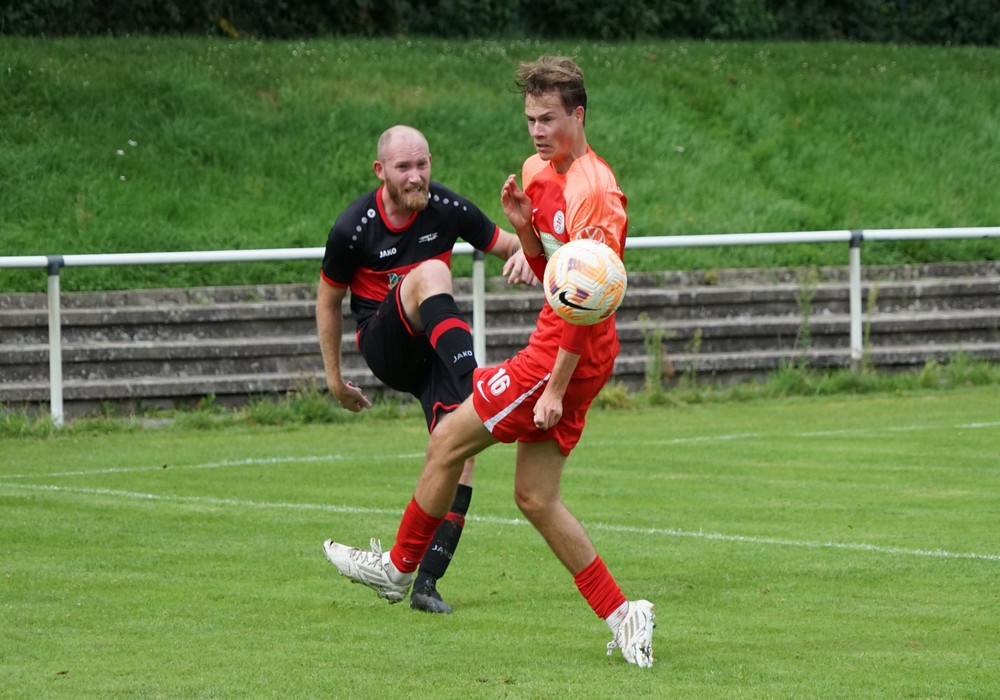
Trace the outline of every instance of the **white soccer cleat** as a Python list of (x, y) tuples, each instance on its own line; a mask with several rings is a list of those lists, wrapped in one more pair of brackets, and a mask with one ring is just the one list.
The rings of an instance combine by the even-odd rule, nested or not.
[(379, 597), (384, 598), (391, 604), (404, 600), (412, 582), (412, 574), (406, 574), (402, 582), (397, 583), (390, 578), (386, 566), (389, 556), (389, 552), (383, 553), (379, 540), (371, 538), (371, 551), (362, 550), (337, 543), (332, 540), (326, 540), (323, 546), (327, 557), (340, 573), (354, 582), (365, 585), (375, 590)]
[(652, 635), (655, 624), (655, 616), (652, 603), (646, 600), (640, 600), (633, 602), (629, 601), (629, 611), (625, 619), (616, 632), (614, 640), (607, 645), (607, 653), (609, 657), (616, 647), (620, 648), (625, 660), (642, 668), (649, 668), (653, 665)]

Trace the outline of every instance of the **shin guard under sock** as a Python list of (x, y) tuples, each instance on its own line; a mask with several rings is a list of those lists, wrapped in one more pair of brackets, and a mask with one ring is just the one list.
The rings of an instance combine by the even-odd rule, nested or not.
[(415, 571), (427, 550), (436, 530), (444, 519), (434, 517), (426, 513), (412, 497), (405, 510), (398, 529), (395, 543), (389, 553), (392, 563), (402, 574)]
[(597, 556), (591, 564), (573, 577), (580, 592), (597, 615), (603, 619), (608, 618), (627, 600), (602, 560)]
[(473, 339), (469, 325), (462, 317), (454, 298), (448, 294), (438, 294), (428, 298), (421, 303), (419, 308), (422, 323), (429, 342), (443, 363), (471, 394), (472, 372), (477, 366), (474, 351)]
[(460, 539), (464, 528), (465, 519), (471, 499), (472, 487), (465, 485), (459, 484), (455, 499), (449, 512), (445, 519), (438, 527), (429, 548), (421, 561), (416, 579), (418, 588), (420, 582), (430, 579), (436, 580), (443, 577), (451, 561)]

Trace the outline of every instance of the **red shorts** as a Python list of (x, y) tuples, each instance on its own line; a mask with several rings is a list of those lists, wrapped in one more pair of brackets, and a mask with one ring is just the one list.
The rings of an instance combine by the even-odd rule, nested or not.
[(523, 442), (540, 442), (555, 440), (561, 453), (568, 456), (578, 442), (585, 424), (586, 414), (593, 400), (610, 378), (613, 368), (612, 363), (605, 373), (595, 377), (572, 379), (563, 398), (563, 416), (557, 424), (548, 430), (540, 430), (534, 426), (534, 406), (546, 386), (549, 375), (519, 353), (495, 367), (483, 367), (475, 369), (473, 377), (473, 405), (484, 425), (497, 440), (504, 443)]

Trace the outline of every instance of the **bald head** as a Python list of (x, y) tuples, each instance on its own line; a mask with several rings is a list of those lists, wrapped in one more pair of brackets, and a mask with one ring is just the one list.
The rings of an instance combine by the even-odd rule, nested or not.
[(404, 125), (396, 125), (386, 130), (379, 139), (377, 147), (377, 159), (383, 163), (392, 158), (395, 153), (401, 149), (424, 151), (429, 155), (429, 145), (423, 134), (415, 128)]

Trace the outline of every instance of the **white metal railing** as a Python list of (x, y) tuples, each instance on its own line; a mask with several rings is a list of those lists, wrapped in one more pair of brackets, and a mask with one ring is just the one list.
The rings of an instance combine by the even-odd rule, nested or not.
[[(677, 236), (635, 237), (627, 239), (627, 249), (729, 246), (740, 245), (776, 245), (807, 243), (849, 243), (849, 259), (850, 356), (852, 370), (860, 369), (863, 352), (860, 248), (863, 241), (934, 240), (947, 239), (1000, 238), (1000, 227), (971, 227), (964, 228), (888, 229), (838, 230), (803, 232), (709, 234)], [(211, 263), (322, 259), (324, 247), (246, 250), (62, 255), (0, 256), (0, 268), (45, 268), (48, 273), (49, 366), (50, 370), (50, 411), (54, 425), (63, 425), (63, 411), (60, 292), (60, 270), (64, 267)], [(483, 255), (466, 243), (458, 243), (452, 251), (457, 254), (473, 254), (473, 327), (476, 357), (481, 363), (485, 355), (485, 269)]]

